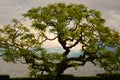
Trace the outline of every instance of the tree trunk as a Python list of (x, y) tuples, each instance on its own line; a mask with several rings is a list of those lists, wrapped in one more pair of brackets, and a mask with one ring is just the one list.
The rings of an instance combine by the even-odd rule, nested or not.
[(62, 60), (61, 62), (57, 64), (56, 71), (57, 75), (56, 76), (56, 80), (60, 80), (61, 76), (61, 75), (66, 69), (70, 67), (69, 64), (68, 66), (65, 60)]

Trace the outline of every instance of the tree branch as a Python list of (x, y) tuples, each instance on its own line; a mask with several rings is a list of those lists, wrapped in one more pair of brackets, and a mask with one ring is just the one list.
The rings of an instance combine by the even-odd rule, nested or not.
[(46, 36), (45, 35), (46, 40), (50, 40), (51, 41), (57, 39), (55, 38), (59, 38), (57, 36), (51, 39)]
[(77, 45), (78, 44), (80, 39), (77, 39), (79, 40), (75, 40), (77, 41), (72, 45), (66, 48), (71, 48)]

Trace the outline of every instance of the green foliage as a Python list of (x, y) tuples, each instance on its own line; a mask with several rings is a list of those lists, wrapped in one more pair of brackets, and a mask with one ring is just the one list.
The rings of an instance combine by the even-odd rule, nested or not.
[(62, 56), (60, 54), (56, 53), (51, 53), (43, 52), (40, 54), (41, 60), (37, 61), (37, 62), (39, 66), (34, 66), (33, 68), (31, 64), (29, 67), (30, 71), (30, 76), (35, 77), (36, 76), (37, 78), (38, 74), (39, 76), (41, 72), (41, 77), (45, 71), (46, 72), (50, 75), (48, 76), (56, 76), (55, 67), (56, 69), (56, 63), (58, 63), (62, 58)]
[[(6, 25), (0, 28), (0, 51), (3, 55), (3, 59), (7, 61), (16, 62), (16, 60), (21, 59), (21, 58), (25, 60), (26, 64), (30, 65), (30, 75), (33, 76), (37, 76), (41, 71), (41, 76), (43, 72), (46, 72), (51, 75), (56, 75), (55, 69), (56, 69), (58, 63), (64, 64), (66, 65), (62, 67), (70, 66), (74, 67), (80, 65), (79, 62), (83, 63), (89, 61), (93, 62), (93, 60), (98, 59), (96, 60), (100, 63), (101, 67), (104, 67), (106, 71), (118, 71), (120, 70), (119, 66), (120, 62), (120, 53), (119, 55), (120, 47), (120, 40), (119, 42), (120, 37), (120, 33), (116, 31), (111, 29), (104, 25), (105, 21), (101, 16), (101, 12), (94, 9), (88, 9), (85, 5), (81, 4), (72, 4), (58, 3), (54, 3), (56, 4), (51, 4), (47, 6), (43, 7), (32, 8), (22, 15), (26, 18), (29, 18), (32, 22), (31, 28), (32, 27), (34, 27), (34, 30), (39, 33), (33, 33), (26, 27), (16, 19), (13, 19), (13, 25)], [(42, 46), (46, 40), (52, 41), (53, 40), (58, 40), (58, 41), (61, 45), (65, 51), (62, 55), (58, 53), (48, 53)], [(80, 57), (69, 59), (66, 57), (69, 53), (71, 49), (72, 48), (79, 44), (82, 45), (82, 50), (80, 46), (80, 49), (85, 55)], [(116, 48), (116, 52), (112, 52), (112, 51), (106, 49), (106, 47)], [(52, 39), (50, 35), (50, 34), (52, 34)], [(89, 54), (85, 54), (85, 52), (87, 53)]]
[(24, 58), (26, 57), (21, 55), (23, 54), (26, 54), (27, 55), (31, 54), (32, 50), (30, 50), (30, 48), (34, 48), (39, 47), (41, 46), (40, 42), (35, 38), (35, 34), (31, 33), (29, 29), (23, 26), (20, 22), (15, 19), (16, 20), (12, 20), (14, 21), (14, 25), (6, 25), (0, 28), (0, 35), (1, 33), (0, 40), (0, 45), (1, 51), (3, 55), (3, 59), (7, 61), (11, 61), (16, 62), (14, 61), (18, 59), (19, 58), (25, 57)]
[[(95, 20), (96, 21), (98, 21), (98, 23), (95, 23), (89, 21), (94, 19), (94, 17), (97, 19), (99, 19), (100, 18), (101, 20), (100, 13), (98, 11), (94, 10), (89, 10), (83, 5), (82, 4), (78, 5), (73, 4), (69, 5), (65, 5), (64, 3), (59, 3), (57, 4), (48, 5), (47, 7), (43, 7), (39, 8), (39, 11), (36, 12), (36, 9), (38, 10), (38, 8), (34, 8), (30, 9), (26, 14), (24, 14), (25, 17), (29, 17), (31, 20), (31, 16), (32, 16), (34, 28), (35, 27), (39, 29), (44, 29), (49, 26), (53, 26), (52, 28), (52, 32), (57, 33), (62, 33), (63, 37), (61, 38), (70, 38), (74, 37), (78, 38), (79, 35), (76, 35), (80, 33), (81, 29), (80, 27), (84, 26), (84, 24), (86, 24), (86, 28), (83, 29), (86, 31), (92, 27), (92, 24), (95, 24), (98, 26), (98, 24), (100, 25), (104, 23), (104, 20), (103, 22), (99, 20)], [(72, 33), (70, 30), (74, 29), (75, 26), (78, 26), (77, 30), (76, 30)], [(35, 16), (31, 14), (35, 14), (38, 15), (39, 13), (39, 17), (35, 18), (33, 17)], [(73, 23), (74, 25), (72, 26), (71, 27), (69, 23)], [(98, 15), (98, 16), (95, 15), (99, 14)], [(90, 22), (91, 24), (89, 24)], [(43, 25), (45, 26), (42, 26)], [(51, 28), (50, 29), (51, 31)]]
[[(117, 46), (115, 52), (109, 51), (104, 51), (104, 53), (99, 60), (101, 67), (102, 67), (108, 72), (119, 72), (120, 70), (120, 57), (119, 53), (120, 55), (119, 50), (119, 46)], [(101, 60), (101, 58), (102, 58), (102, 59)]]
[[(63, 3), (54, 3), (56, 4), (51, 4), (47, 6), (43, 7), (34, 8), (30, 9), (27, 13), (23, 14), (23, 16), (29, 18), (33, 20), (33, 25), (36, 29), (41, 30), (42, 30), (45, 32), (47, 31), (56, 35), (64, 42), (65, 41), (66, 45), (68, 46), (75, 45), (70, 42), (73, 42), (79, 40), (77, 39), (81, 40), (79, 41), (81, 45), (84, 45), (86, 51), (91, 52), (95, 52), (100, 54), (95, 54), (95, 56), (104, 56), (104, 58), (101, 58), (97, 59), (105, 69), (107, 71), (115, 71), (117, 70), (119, 66), (116, 64), (119, 64), (119, 59), (115, 57), (118, 56), (118, 52), (116, 53), (111, 52), (106, 50), (106, 47), (116, 48), (116, 46), (120, 44), (120, 40), (119, 42), (120, 37), (120, 33), (107, 27), (104, 25), (105, 21), (101, 16), (101, 12), (94, 9), (89, 9), (82, 4), (71, 4), (67, 5)], [(74, 63), (70, 65), (76, 65), (76, 63)], [(35, 17), (35, 15), (38, 16), (40, 17)], [(85, 51), (83, 50), (82, 50), (83, 52)], [(101, 59), (103, 60), (98, 60)], [(114, 67), (113, 65), (114, 62)], [(45, 33), (44, 35), (46, 35)]]
[(38, 75), (38, 72), (43, 71), (49, 70), (46, 72), (49, 73), (53, 75), (55, 74), (56, 61), (57, 62), (59, 62), (62, 58), (61, 54), (55, 53), (48, 53), (45, 49), (41, 47), (42, 43), (43, 42), (44, 42), (43, 34), (41, 32), (37, 32), (42, 36), (38, 36), (34, 33), (30, 32), (30, 30), (26, 27), (23, 26), (20, 22), (15, 19), (13, 19), (13, 25), (6, 25), (1, 28), (0, 29), (0, 49), (1, 47), (0, 52), (2, 53), (3, 57), (4, 60), (8, 62), (13, 62), (15, 63), (17, 61), (21, 61), (21, 59), (25, 61), (24, 63), (28, 64), (30, 68), (30, 74), (31, 76), (35, 75), (34, 76)]

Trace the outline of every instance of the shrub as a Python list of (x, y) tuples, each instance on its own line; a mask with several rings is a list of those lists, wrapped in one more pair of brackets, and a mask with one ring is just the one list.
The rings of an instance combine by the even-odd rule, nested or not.
[(97, 76), (100, 76), (102, 80), (116, 80), (120, 79), (120, 73), (104, 73), (100, 74), (97, 74)]
[(0, 75), (0, 80), (9, 80), (9, 75)]
[(75, 79), (73, 80), (101, 80), (99, 76), (86, 76), (82, 77), (75, 77)]

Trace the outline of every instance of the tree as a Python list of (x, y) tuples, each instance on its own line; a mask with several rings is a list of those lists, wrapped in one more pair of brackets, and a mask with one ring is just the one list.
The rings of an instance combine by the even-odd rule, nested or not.
[(42, 38), (43, 34), (44, 33), (37, 31), (39, 33), (34, 33), (30, 32), (30, 29), (26, 27), (16, 19), (12, 19), (13, 25), (6, 25), (0, 28), (0, 53), (4, 60), (8, 62), (12, 62), (17, 63), (15, 62), (19, 61), (23, 64), (25, 64), (29, 65), (30, 72), (30, 76), (37, 76), (37, 73), (41, 71), (41, 76), (45, 71), (51, 74), (52, 73), (54, 73), (51, 71), (54, 71), (56, 64), (55, 66), (55, 61), (61, 60), (61, 58), (62, 58), (60, 54), (54, 53), (50, 53), (48, 54), (45, 49), (41, 47), (42, 43), (47, 40), (43, 36)]
[[(30, 32), (25, 32), (25, 34), (21, 34), (19, 40), (18, 41), (11, 37), (7, 39), (12, 39), (14, 41), (10, 43), (15, 44), (13, 48), (11, 49), (15, 49), (19, 52), (14, 53), (17, 55), (11, 56), (16, 58), (20, 55), (17, 53), (22, 53), (22, 55), (25, 59), (26, 63), (31, 64), (33, 71), (33, 73), (37, 73), (39, 71), (44, 70), (39, 66), (42, 66), (40, 62), (38, 64), (37, 61), (39, 60), (43, 60), (44, 63), (55, 65), (54, 70), (54, 72), (56, 72), (58, 76), (62, 74), (67, 68), (77, 66), (84, 66), (88, 61), (91, 62), (96, 65), (96, 61), (100, 62), (102, 64), (101, 60), (106, 59), (108, 59), (104, 56), (107, 55), (115, 53), (107, 49), (107, 47), (113, 48), (117, 48), (118, 47), (120, 43), (119, 38), (120, 40), (120, 33), (116, 31), (109, 28), (105, 26), (105, 20), (101, 17), (101, 13), (98, 11), (94, 9), (89, 9), (82, 4), (71, 4), (67, 5), (63, 3), (56, 3), (43, 7), (39, 7), (30, 9), (27, 13), (23, 14), (23, 16), (30, 19), (32, 24), (33, 25), (30, 26), (39, 31), (39, 35), (41, 35), (37, 38), (33, 38), (36, 37), (32, 35), (35, 33), (30, 34)], [(50, 57), (50, 55), (42, 57), (42, 56), (36, 54), (40, 52), (45, 55), (48, 53), (40, 46), (46, 42), (47, 40), (54, 41), (52, 40), (57, 40), (61, 46), (64, 50), (61, 57), (59, 54), (59, 59), (55, 58), (58, 61), (54, 60), (53, 62), (49, 60), (50, 59), (45, 57)], [(67, 57), (68, 54), (70, 54), (71, 49), (77, 45), (81, 44), (80, 50), (83, 54), (77, 57)], [(1, 39), (1, 42), (2, 46), (4, 42), (5, 46), (0, 47), (2, 48), (4, 47), (5, 52), (8, 48), (12, 48), (10, 44), (9, 46), (9, 40), (6, 45), (6, 40), (5, 41), (3, 36)], [(54, 68), (50, 69), (50, 65), (47, 69), (43, 69), (47, 72), (51, 72)], [(15, 33), (19, 34), (21, 32), (16, 31), (12, 36), (16, 35)], [(48, 33), (54, 36), (52, 38), (48, 36)], [(23, 50), (19, 49), (18, 44), (19, 45), (24, 48), (21, 49)], [(1, 31), (3, 32), (8, 30), (6, 29), (5, 29)], [(21, 37), (23, 41), (23, 43), (18, 43), (21, 42)], [(29, 57), (24, 57), (23, 55), (27, 55)], [(11, 50), (10, 55), (13, 54)], [(47, 63), (44, 61), (47, 59)], [(22, 52), (20, 52), (24, 50), (26, 51)], [(9, 54), (4, 54), (5, 56)], [(9, 35), (8, 32), (7, 35)], [(54, 59), (54, 58), (55, 57), (51, 58)], [(47, 58), (45, 59), (44, 59), (42, 58)]]

